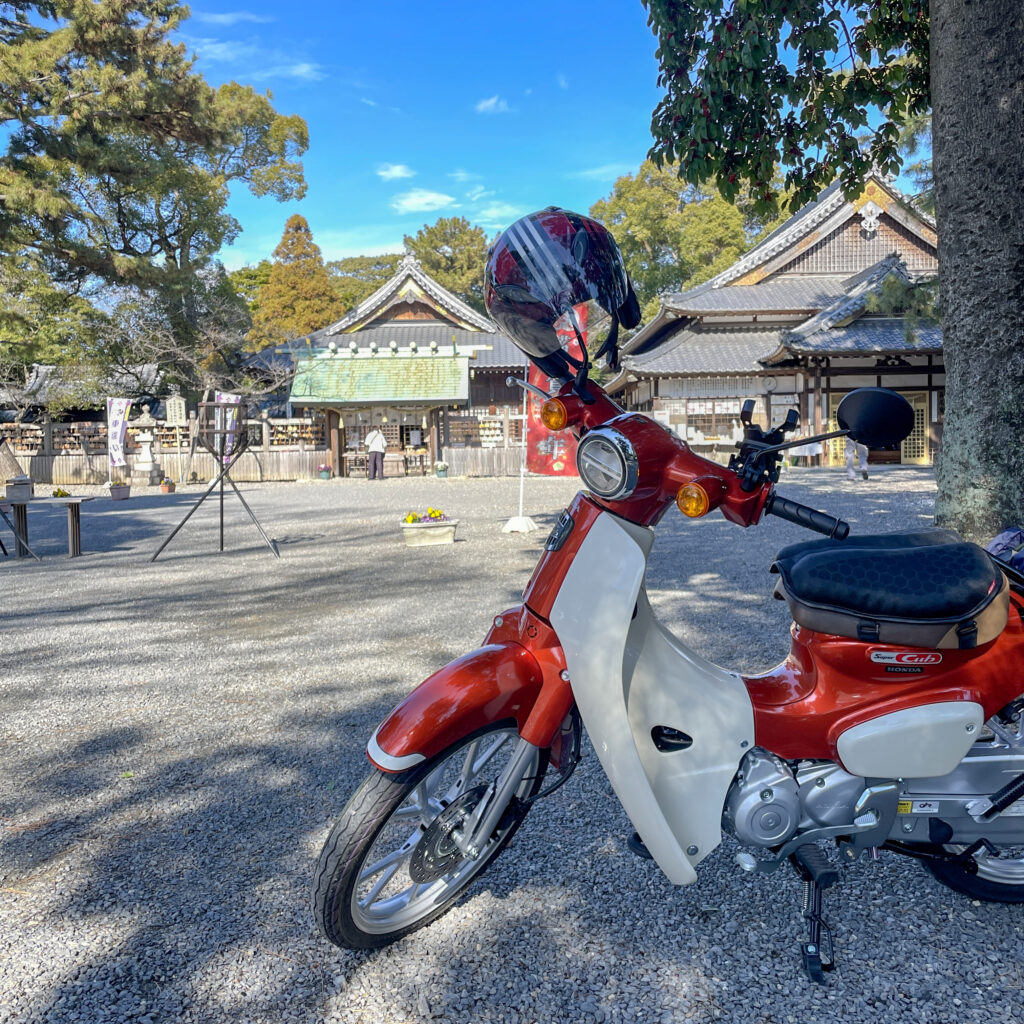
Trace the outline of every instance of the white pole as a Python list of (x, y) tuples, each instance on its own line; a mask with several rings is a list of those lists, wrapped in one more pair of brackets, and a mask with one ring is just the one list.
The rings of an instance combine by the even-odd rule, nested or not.
[[(523, 417), (521, 458), (520, 463), (519, 507), (518, 516), (509, 520), (503, 528), (503, 532), (530, 532), (539, 528), (529, 517), (524, 516), (524, 486), (526, 470), (528, 431), (528, 406), (529, 396), (527, 391), (524, 387), (522, 410)], [(524, 372), (524, 382), (528, 382), (529, 370), (528, 363)]]

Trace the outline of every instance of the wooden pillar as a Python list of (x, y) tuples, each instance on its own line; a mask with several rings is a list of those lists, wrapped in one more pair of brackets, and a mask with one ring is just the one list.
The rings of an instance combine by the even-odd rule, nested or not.
[[(814, 427), (813, 431), (815, 435), (823, 433), (821, 401), (822, 397), (822, 385), (821, 362), (818, 358), (814, 360), (813, 420)], [(828, 464), (826, 442), (822, 442), (822, 453), (818, 460), (819, 465)]]
[(330, 460), (333, 474), (337, 476), (341, 475), (341, 451), (340, 428), (341, 417), (339, 412), (335, 410), (329, 410), (327, 414), (327, 422), (328, 442), (330, 450)]
[(432, 471), (433, 465), (439, 458), (437, 451), (437, 440), (435, 435), (435, 431), (437, 426), (437, 409), (430, 409), (428, 415), (428, 457)]

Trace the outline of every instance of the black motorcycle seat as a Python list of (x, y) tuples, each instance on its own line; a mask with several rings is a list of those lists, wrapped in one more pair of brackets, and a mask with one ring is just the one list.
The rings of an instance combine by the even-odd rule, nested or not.
[(832, 539), (799, 543), (780, 550), (771, 569), (782, 576), (780, 596), (788, 601), (795, 621), (821, 631), (868, 640), (924, 646), (974, 646), (994, 638), (1005, 627), (1009, 587), (996, 565), (982, 547), (962, 541), (955, 532), (938, 529), (895, 534), (852, 536), (843, 542)]

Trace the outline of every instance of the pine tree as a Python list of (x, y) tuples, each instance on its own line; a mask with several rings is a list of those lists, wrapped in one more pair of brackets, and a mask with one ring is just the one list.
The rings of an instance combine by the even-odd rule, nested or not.
[(405, 236), (404, 243), (415, 255), (428, 275), (479, 312), (484, 312), (483, 289), (483, 278), (488, 246), (486, 234), (482, 228), (474, 226), (465, 218), (440, 218), (434, 225), (426, 225), (414, 236)]
[(335, 294), (323, 262), (320, 249), (313, 241), (312, 233), (305, 218), (300, 215), (294, 215), (287, 221), (281, 241), (273, 253), (273, 263), (268, 282), (258, 293), (258, 309), (249, 338), (250, 344), (273, 344), (326, 327), (342, 315), (345, 307)]

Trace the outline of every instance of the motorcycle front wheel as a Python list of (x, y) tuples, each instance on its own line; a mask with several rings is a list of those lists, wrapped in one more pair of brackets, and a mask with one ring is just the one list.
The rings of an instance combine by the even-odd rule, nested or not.
[(377, 949), (433, 921), (452, 907), (469, 885), (509, 842), (531, 806), (526, 800), (539, 790), (547, 764), (547, 753), (538, 750), (505, 814), (479, 856), (470, 858), (461, 853), (451, 836), (473, 812), (491, 782), (499, 776), (514, 753), (519, 736), (513, 725), (494, 725), (474, 733), (406, 772), (394, 775), (374, 770), (356, 791), (328, 836), (317, 864), (312, 893), (313, 912), (321, 933), (333, 944), (350, 949)]

